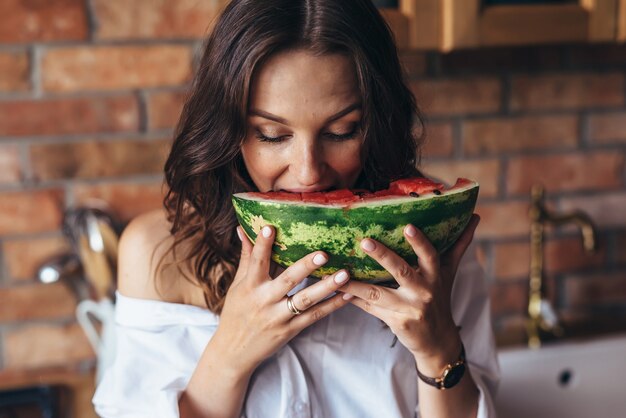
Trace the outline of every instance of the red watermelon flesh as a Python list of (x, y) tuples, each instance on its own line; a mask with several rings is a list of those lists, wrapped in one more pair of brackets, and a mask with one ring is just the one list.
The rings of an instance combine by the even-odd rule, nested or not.
[[(343, 189), (326, 192), (298, 193), (293, 193), (284, 191), (272, 192), (252, 192), (247, 195), (251, 197), (256, 196), (263, 199), (296, 202), (301, 202), (314, 203), (323, 205), (327, 204), (335, 206), (342, 206), (349, 207), (355, 203), (370, 201), (382, 198), (409, 196), (420, 196), (431, 193), (437, 194), (445, 189), (444, 185), (424, 177), (397, 180), (390, 183), (389, 188), (373, 192), (361, 189), (353, 190)], [(471, 183), (471, 180), (459, 178), (454, 186), (445, 190), (450, 190)]]

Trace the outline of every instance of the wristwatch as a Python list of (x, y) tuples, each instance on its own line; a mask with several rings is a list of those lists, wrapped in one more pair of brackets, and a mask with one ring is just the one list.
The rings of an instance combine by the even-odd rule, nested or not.
[(424, 382), (438, 389), (443, 390), (451, 388), (459, 382), (464, 375), (466, 367), (465, 356), (465, 352), (463, 344), (461, 342), (461, 352), (457, 361), (448, 364), (442, 372), (441, 376), (433, 378), (423, 375), (416, 366), (417, 376)]

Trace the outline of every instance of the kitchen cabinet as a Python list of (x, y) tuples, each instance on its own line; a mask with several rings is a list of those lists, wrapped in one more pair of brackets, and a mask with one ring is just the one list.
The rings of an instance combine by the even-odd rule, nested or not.
[(626, 0), (578, 0), (525, 4), (504, 4), (486, 5), (480, 0), (399, 0), (397, 9), (381, 9), (394, 32), (401, 48), (438, 50), (445, 52), (455, 49), (485, 47), (577, 42), (623, 42), (626, 38)]
[[(58, 388), (67, 396), (57, 400), (60, 406), (62, 417), (85, 418), (97, 418), (91, 400), (95, 392), (95, 369), (91, 367), (58, 366), (58, 367), (27, 369), (29, 370), (0, 370), (0, 391), (46, 387)], [(0, 407), (0, 417), (5, 417), (4, 412)], [(16, 412), (17, 417), (26, 416)], [(42, 416), (38, 415), (28, 414), (28, 416)], [(7, 412), (9, 416), (14, 416)]]

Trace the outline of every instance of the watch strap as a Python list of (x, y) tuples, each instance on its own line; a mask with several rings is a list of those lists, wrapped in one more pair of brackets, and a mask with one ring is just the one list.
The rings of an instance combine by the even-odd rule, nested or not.
[[(438, 389), (443, 390), (448, 389), (456, 385), (460, 381), (465, 369), (465, 351), (463, 343), (461, 341), (461, 351), (457, 360), (445, 366), (440, 377), (430, 377), (425, 375), (420, 372), (416, 365), (417, 376), (424, 382)], [(452, 371), (456, 371), (460, 373), (457, 379), (453, 381), (446, 382), (446, 378)]]

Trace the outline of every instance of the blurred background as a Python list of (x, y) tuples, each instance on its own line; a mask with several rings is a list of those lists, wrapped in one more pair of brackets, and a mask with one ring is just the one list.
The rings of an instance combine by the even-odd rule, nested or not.
[[(585, 253), (578, 226), (545, 227), (543, 293), (566, 333), (561, 338), (593, 337), (626, 331), (626, 45), (626, 1), (618, 0), (545, 1), (543, 5), (499, 4), (525, 2), (413, 0), (387, 3), (383, 12), (394, 31), (411, 87), (425, 115), (427, 128), (422, 165), (427, 174), (452, 182), (459, 176), (475, 179), (482, 185), (478, 211), (482, 218), (476, 238), (480, 259), (489, 281), (494, 328), (500, 348), (527, 344), (526, 326), (529, 295), (531, 186), (544, 185), (546, 207), (555, 213), (583, 210), (597, 227), (597, 251)], [(226, 0), (1, 0), (0, 5), (0, 390), (24, 389), (49, 384), (70, 388), (61, 395), (34, 390), (34, 399), (51, 399), (69, 407), (63, 416), (94, 417), (90, 409), (96, 354), (74, 316), (78, 297), (64, 283), (43, 284), (38, 279), (38, 269), (51, 258), (73, 251), (61, 228), (66, 211), (98, 200), (117, 221), (117, 232), (134, 216), (162, 205), (162, 167), (204, 37)]]

